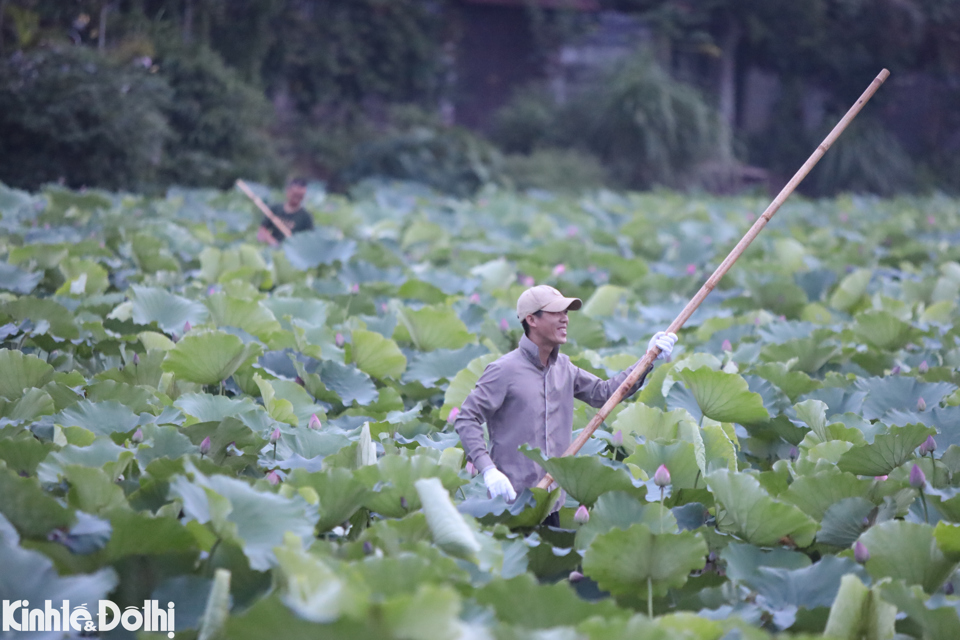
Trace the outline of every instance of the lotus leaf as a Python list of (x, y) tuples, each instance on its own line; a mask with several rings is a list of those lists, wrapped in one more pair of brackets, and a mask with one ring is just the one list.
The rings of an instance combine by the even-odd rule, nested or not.
[(260, 354), (261, 349), (256, 343), (244, 344), (240, 338), (220, 331), (191, 331), (178, 342), (176, 347), (169, 352), (163, 363), (163, 370), (175, 374), (177, 378), (203, 385), (211, 385), (218, 384), (235, 373), (240, 367), (250, 363)]
[(865, 565), (870, 575), (876, 579), (887, 577), (897, 580), (903, 580), (909, 585), (920, 585), (928, 593), (934, 593), (957, 567), (957, 562), (948, 560), (940, 549), (934, 535), (934, 528), (927, 525), (896, 520), (892, 520), (875, 525), (867, 530), (859, 539), (871, 554)]
[(749, 391), (747, 383), (741, 376), (720, 371), (714, 371), (706, 367), (695, 370), (685, 369), (677, 373), (692, 393), (702, 414), (711, 419), (721, 422), (736, 422), (748, 424), (767, 421), (770, 417), (760, 395)]

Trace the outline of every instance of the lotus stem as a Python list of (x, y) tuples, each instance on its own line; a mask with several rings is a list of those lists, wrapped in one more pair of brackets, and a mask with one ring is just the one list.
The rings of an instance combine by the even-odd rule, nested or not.
[(651, 620), (653, 617), (653, 607), (652, 584), (652, 578), (648, 575), (647, 582), (647, 587), (648, 591), (647, 598), (647, 602), (648, 616)]
[(924, 493), (922, 486), (919, 490), (924, 512), (924, 519), (926, 524), (930, 524), (929, 520), (928, 509)]

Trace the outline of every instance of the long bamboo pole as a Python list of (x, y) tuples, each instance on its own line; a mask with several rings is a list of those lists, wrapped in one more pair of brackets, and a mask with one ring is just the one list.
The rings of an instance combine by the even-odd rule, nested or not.
[(293, 233), (286, 224), (282, 222), (250, 188), (243, 180), (238, 179), (235, 184), (243, 193), (249, 197), (264, 214), (281, 232), (285, 237), (289, 238)]
[[(811, 170), (889, 76), (888, 69), (883, 69), (786, 185), (744, 236), (666, 330), (673, 333), (678, 332), (722, 278), (762, 230), (784, 202)], [(633, 387), (642, 375), (648, 372), (661, 350), (654, 345), (641, 359), (627, 378), (600, 409), (565, 452), (563, 456), (575, 455), (624, 397), (629, 389)], [(548, 473), (537, 485), (541, 488), (548, 488), (554, 480)]]

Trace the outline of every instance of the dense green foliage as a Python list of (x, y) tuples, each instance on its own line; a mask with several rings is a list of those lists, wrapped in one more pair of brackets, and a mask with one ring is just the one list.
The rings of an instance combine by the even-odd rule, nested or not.
[[(49, 187), (37, 194), (0, 189), (0, 600), (112, 599), (122, 607), (153, 597), (177, 602), (177, 637), (284, 638), (529, 638), (542, 631), (582, 638), (818, 637), (952, 639), (960, 635), (960, 599), (952, 594), (960, 555), (960, 309), (960, 250), (948, 240), (960, 230), (960, 202), (945, 198), (880, 200), (867, 198), (788, 202), (683, 330), (672, 362), (659, 364), (636, 397), (618, 407), (577, 458), (537, 458), (567, 492), (558, 529), (538, 525), (558, 495), (525, 491), (514, 506), (486, 499), (482, 481), (466, 469), (451, 418), (488, 362), (515, 346), (522, 330), (513, 312), (517, 295), (529, 282), (550, 283), (586, 302), (572, 317), (565, 351), (577, 365), (606, 377), (636, 361), (652, 333), (666, 325), (766, 205), (758, 199), (599, 193), (572, 198), (484, 189), (476, 199), (450, 199), (414, 186), (367, 183), (352, 200), (311, 189), (306, 205), (319, 227), (272, 250), (252, 244), (259, 216), (239, 192), (177, 190), (160, 199)], [(594, 411), (578, 402), (573, 429), (582, 429)], [(661, 464), (671, 473), (664, 492), (652, 480)], [(590, 512), (589, 522), (573, 520), (579, 502)]]

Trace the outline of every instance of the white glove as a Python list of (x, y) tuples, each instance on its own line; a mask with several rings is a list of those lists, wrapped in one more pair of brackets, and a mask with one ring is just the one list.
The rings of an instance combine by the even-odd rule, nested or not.
[(673, 333), (668, 333), (661, 331), (656, 333), (649, 341), (647, 349), (648, 351), (655, 346), (659, 347), (661, 351), (656, 359), (668, 359), (672, 352), (672, 350), (678, 339), (677, 335)]
[(491, 498), (499, 496), (503, 496), (507, 501), (511, 502), (515, 500), (517, 496), (516, 492), (506, 475), (499, 471), (495, 466), (491, 466), (483, 472), (483, 477), (485, 485)]

